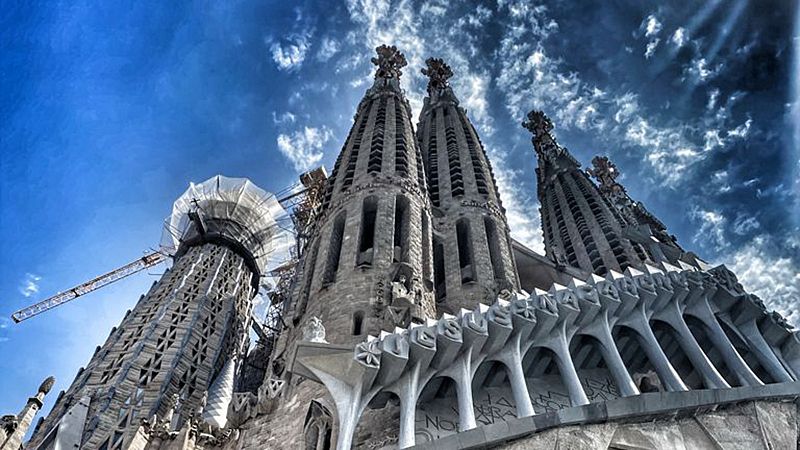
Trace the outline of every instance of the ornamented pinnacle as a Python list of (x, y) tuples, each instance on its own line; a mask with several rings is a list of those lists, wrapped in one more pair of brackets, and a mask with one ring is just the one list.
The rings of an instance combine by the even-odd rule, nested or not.
[(449, 86), (448, 80), (453, 76), (452, 68), (440, 58), (429, 58), (425, 61), (427, 66), (421, 70), (423, 75), (427, 76), (429, 79), (427, 90), (429, 94), (443, 89)]
[(558, 166), (566, 162), (568, 165), (563, 167), (579, 166), (579, 164), (569, 152), (558, 144), (551, 132), (554, 127), (552, 121), (545, 115), (543, 111), (532, 110), (527, 115), (527, 120), (522, 122), (522, 126), (530, 131), (533, 135), (532, 141), (537, 154), (546, 161)]
[(402, 74), (401, 69), (407, 65), (407, 61), (404, 55), (394, 46), (382, 45), (376, 48), (377, 57), (372, 57), (371, 62), (377, 66), (375, 77), (376, 79), (380, 78), (389, 79), (394, 78), (399, 79)]
[(522, 126), (527, 129), (533, 134), (535, 138), (540, 139), (547, 134), (553, 129), (553, 123), (542, 111), (532, 110), (527, 114), (527, 120), (522, 122)]
[(592, 160), (593, 168), (586, 170), (587, 173), (598, 181), (600, 191), (608, 195), (617, 195), (625, 192), (624, 187), (615, 180), (620, 174), (616, 165), (605, 156), (595, 156)]
[(44, 394), (48, 394), (54, 385), (55, 381), (55, 377), (51, 376), (47, 378), (46, 378), (38, 388), (38, 392)]

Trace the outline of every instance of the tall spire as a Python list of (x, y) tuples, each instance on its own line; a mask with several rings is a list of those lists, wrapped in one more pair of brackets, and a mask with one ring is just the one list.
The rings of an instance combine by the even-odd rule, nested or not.
[[(618, 210), (605, 200), (598, 188), (580, 168), (579, 164), (566, 148), (559, 145), (552, 133), (554, 123), (541, 111), (535, 110), (527, 113), (527, 120), (521, 124), (533, 134), (532, 142), (538, 158), (538, 165), (536, 169), (538, 198), (540, 202), (546, 254), (557, 263), (580, 268), (590, 273), (604, 274), (609, 270), (621, 271), (631, 265), (649, 259), (644, 249), (631, 243), (622, 233), (625, 223)], [(605, 167), (601, 172), (608, 190), (620, 189), (613, 186), (614, 174), (610, 167)]]
[[(660, 244), (660, 248), (651, 250), (657, 254), (673, 262), (679, 257), (675, 250), (682, 252), (674, 236), (667, 234), (666, 225), (646, 209), (642, 203), (634, 201), (628, 194), (624, 186), (616, 180), (621, 174), (615, 164), (606, 156), (595, 156), (592, 160), (593, 167), (585, 172), (597, 180), (599, 190), (606, 200), (617, 209), (628, 227), (638, 229), (640, 234), (648, 237), (652, 235)], [(653, 239), (646, 239), (646, 244), (652, 247)], [(690, 257), (688, 262), (693, 261)]]
[(514, 291), (518, 285), (506, 219), (490, 163), (477, 131), (468, 118), (466, 110), (461, 107), (449, 83), (454, 71), (440, 58), (428, 58), (422, 73), (428, 77), (427, 93), (418, 124), (418, 137), (426, 163), (429, 192), (436, 217), (435, 226), (439, 231), (434, 243), (434, 278), (436, 296), (443, 312), (457, 313), (461, 308), (473, 308), (479, 303), (502, 292)]
[(522, 126), (527, 129), (533, 134), (532, 141), (540, 163), (540, 170), (547, 163), (557, 166), (566, 167), (578, 167), (579, 164), (566, 148), (560, 146), (552, 133), (554, 127), (552, 122), (548, 116), (542, 111), (538, 110), (532, 110), (527, 115), (527, 120), (522, 122)]

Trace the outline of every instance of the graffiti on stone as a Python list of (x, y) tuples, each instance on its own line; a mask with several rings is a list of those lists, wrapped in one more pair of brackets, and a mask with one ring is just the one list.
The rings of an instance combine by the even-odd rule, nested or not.
[[(416, 443), (428, 442), (458, 432), (459, 416), (458, 418), (457, 397), (437, 398), (418, 406), (416, 417)], [(484, 426), (510, 420), (516, 417), (516, 407), (510, 387), (508, 384), (494, 387), (486, 387), (475, 393), (473, 408), (477, 425)], [(554, 411), (571, 406), (569, 395), (558, 375), (546, 375), (539, 377), (526, 379), (532, 404), (537, 414)], [(591, 402), (600, 402), (620, 397), (617, 387), (606, 369), (587, 369), (579, 372), (584, 391)]]

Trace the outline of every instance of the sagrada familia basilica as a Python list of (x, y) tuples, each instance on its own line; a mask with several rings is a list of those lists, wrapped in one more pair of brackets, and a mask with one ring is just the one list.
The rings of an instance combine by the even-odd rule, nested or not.
[(541, 111), (529, 112), (523, 126), (531, 134), (546, 255), (541, 255), (511, 238), (490, 162), (476, 130), (449, 83), (451, 69), (442, 59), (427, 59), (427, 95), (416, 126), (399, 80), (407, 60), (394, 46), (377, 48), (375, 80), (357, 106), (352, 128), (323, 187), (290, 283), (278, 303), (280, 326), (248, 351), (253, 301), (266, 270), (267, 242), (275, 225), (269, 213), (277, 202), (247, 180), (217, 177), (192, 187), (174, 206), (171, 227), (183, 231), (174, 241), (173, 265), (122, 319), (42, 420), (32, 423), (54, 381), (48, 378), (20, 413), (0, 419), (0, 449), (125, 449), (457, 449), (466, 448), (539, 449), (785, 449), (798, 447), (800, 336), (778, 313), (768, 311), (760, 298), (745, 291), (725, 265), (712, 267), (680, 246), (664, 225), (619, 184), (617, 167), (605, 157), (594, 158), (588, 171), (556, 140), (553, 122)]

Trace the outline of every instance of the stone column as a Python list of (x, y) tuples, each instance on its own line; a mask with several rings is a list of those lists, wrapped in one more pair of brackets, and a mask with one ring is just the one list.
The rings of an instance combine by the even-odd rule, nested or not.
[(640, 344), (650, 361), (653, 365), (660, 379), (669, 391), (687, 391), (689, 390), (674, 368), (669, 361), (663, 350), (660, 346), (650, 327), (641, 306), (637, 310), (632, 313), (636, 317), (626, 323), (636, 334)]
[(29, 398), (25, 406), (16, 417), (16, 427), (8, 432), (4, 440), (0, 445), (0, 450), (20, 450), (22, 442), (34, 418), (43, 405), (43, 400), (52, 388), (55, 380), (52, 376), (44, 380), (40, 386), (37, 392), (33, 397)]
[(604, 314), (602, 318), (603, 322), (598, 328), (598, 333), (590, 335), (598, 340), (600, 349), (604, 360), (616, 383), (618, 390), (622, 396), (628, 396), (639, 395), (640, 393), (635, 383), (631, 377), (621, 357), (611, 334), (607, 319)]
[(680, 346), (686, 354), (693, 366), (701, 375), (707, 388), (714, 389), (727, 388), (731, 387), (714, 366), (697, 342), (683, 319), (677, 305), (673, 303), (668, 306), (662, 313), (661, 318), (675, 331), (674, 335)]
[(733, 373), (741, 385), (746, 386), (756, 386), (764, 384), (746, 363), (730, 341), (716, 318), (707, 302), (707, 298), (703, 297), (698, 302), (691, 306), (687, 312), (702, 322), (706, 328), (706, 333), (714, 346), (720, 353), (726, 365)]
[(738, 326), (744, 338), (753, 349), (753, 353), (768, 373), (778, 382), (789, 382), (794, 381), (775, 355), (771, 348), (762, 335), (754, 319), (751, 319)]

